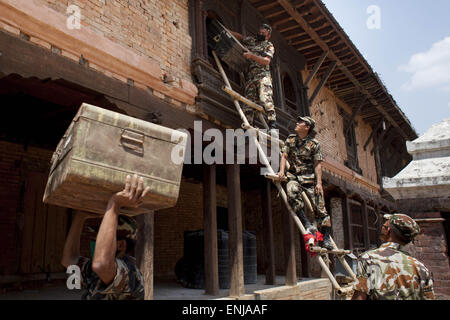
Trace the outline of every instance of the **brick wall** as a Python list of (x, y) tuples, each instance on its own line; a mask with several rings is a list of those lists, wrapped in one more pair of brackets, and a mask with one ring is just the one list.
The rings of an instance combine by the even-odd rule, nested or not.
[[(155, 239), (154, 243), (155, 253), (154, 257), (155, 265), (155, 276), (163, 278), (174, 278), (175, 263), (183, 256), (184, 238), (184, 231), (190, 231), (203, 229), (203, 186), (199, 183), (193, 183), (187, 182), (183, 177), (180, 191), (180, 195), (176, 206), (172, 208), (158, 211), (155, 215)], [(242, 226), (243, 230), (255, 232), (257, 243), (257, 255), (258, 273), (264, 273), (264, 245), (262, 234), (261, 200), (259, 191), (243, 192), (242, 201)], [(275, 239), (275, 252), (283, 254), (283, 245), (281, 219), (279, 205), (279, 201), (276, 197), (275, 191), (273, 194), (274, 229)], [(227, 201), (227, 190), (225, 186), (216, 185), (217, 201), (217, 206), (226, 208), (228, 206)], [(283, 260), (277, 258), (276, 265), (278, 273), (283, 274), (285, 266)]]
[[(408, 245), (407, 250), (424, 264), (433, 274), (435, 294), (442, 295), (450, 296), (450, 265), (448, 251), (448, 245), (443, 224), (439, 222), (420, 222), (421, 233), (414, 239), (414, 244)], [(438, 212), (431, 212), (427, 213), (415, 214), (412, 215), (415, 219), (420, 218), (441, 218), (441, 214)]]
[[(176, 262), (183, 256), (184, 238), (184, 231), (190, 231), (203, 229), (203, 184), (189, 183), (183, 177), (179, 198), (176, 207), (155, 212), (155, 233), (154, 248), (155, 276), (163, 278), (174, 278), (174, 270)], [(259, 274), (264, 274), (265, 248), (263, 236), (263, 227), (261, 203), (261, 196), (258, 190), (242, 193), (242, 212), (243, 230), (255, 232), (257, 244), (257, 265)], [(282, 215), (287, 213), (281, 212), (281, 202), (276, 191), (272, 189), (272, 205), (275, 257), (284, 257)], [(217, 185), (217, 206), (227, 207), (227, 191), (225, 187)], [(300, 237), (295, 237), (297, 276), (301, 275)], [(275, 260), (277, 275), (283, 275), (285, 271), (284, 258)]]
[(176, 78), (190, 80), (190, 64), (191, 38), (189, 34), (188, 15), (188, 0), (162, 1), (152, 0), (35, 0), (35, 2), (49, 7), (68, 16), (67, 9), (69, 5), (75, 5), (80, 8), (81, 18), (81, 27), (87, 26), (99, 34), (123, 46), (132, 50), (137, 54), (145, 56), (158, 63), (161, 69)]
[(179, 198), (176, 206), (172, 208), (158, 211), (155, 214), (154, 263), (154, 273), (155, 277), (165, 277), (174, 278), (175, 263), (183, 256), (184, 231), (190, 231), (203, 229), (203, 188), (202, 184), (189, 183), (183, 179), (181, 185)]
[[(343, 118), (339, 113), (337, 105), (343, 108), (347, 113), (352, 114), (352, 107), (356, 106), (349, 106), (339, 99), (328, 88), (323, 87), (310, 109), (311, 115), (316, 121), (317, 129), (317, 138), (321, 144), (324, 157), (332, 159), (342, 164), (348, 159), (343, 128), (344, 124)], [(362, 175), (366, 178), (376, 183), (377, 181), (376, 166), (374, 156), (369, 153), (373, 146), (373, 142), (370, 142), (365, 152), (363, 147), (372, 131), (370, 125), (363, 120), (359, 115), (356, 118), (357, 125), (355, 129), (359, 165), (362, 170)], [(314, 79), (310, 86), (309, 94), (311, 94), (320, 81)], [(306, 78), (308, 73), (304, 72), (302, 77)]]
[(26, 151), (23, 145), (2, 141), (0, 141), (0, 242), (1, 246), (0, 253), (0, 274), (13, 274), (18, 270), (19, 260), (17, 246), (21, 239), (22, 235), (19, 230), (23, 227), (23, 221), (18, 218), (23, 211), (25, 203), (21, 197), (21, 189), (26, 180), (26, 176), (28, 171), (47, 172), (52, 151), (33, 147), (28, 147)]
[(344, 221), (344, 213), (342, 205), (342, 198), (330, 198), (330, 211), (329, 213), (331, 217), (332, 221), (332, 231), (333, 233), (332, 237), (336, 244), (340, 248), (345, 248)]

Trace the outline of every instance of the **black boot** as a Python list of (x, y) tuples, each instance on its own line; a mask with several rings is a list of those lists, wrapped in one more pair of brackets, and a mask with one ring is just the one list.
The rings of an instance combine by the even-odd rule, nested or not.
[(329, 250), (333, 250), (334, 248), (334, 246), (332, 244), (330, 236), (331, 236), (331, 227), (322, 227), (322, 231), (324, 238), (323, 242), (322, 243), (322, 247)]

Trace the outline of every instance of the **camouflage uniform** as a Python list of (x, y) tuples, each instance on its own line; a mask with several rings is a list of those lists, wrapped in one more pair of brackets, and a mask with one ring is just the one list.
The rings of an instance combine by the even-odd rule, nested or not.
[[(393, 242), (386, 242), (377, 249), (371, 250), (364, 253), (360, 256), (357, 267), (357, 279), (353, 286), (354, 290), (362, 292), (366, 294), (370, 300), (417, 300), (434, 299), (434, 295), (432, 275), (424, 264), (409, 255), (400, 244)], [(404, 237), (406, 242), (410, 242), (420, 231), (419, 227), (415, 221), (406, 215), (398, 214), (393, 215), (386, 215), (390, 221), (390, 228), (397, 228)]]
[(326, 210), (323, 196), (315, 194), (315, 184), (314, 161), (323, 161), (323, 158), (318, 141), (308, 136), (304, 139), (300, 139), (297, 134), (289, 135), (282, 149), (282, 153), (288, 154), (287, 160), (290, 165), (287, 175), (288, 180), (287, 187), (287, 192), (289, 203), (292, 208), (297, 214), (304, 209), (304, 203), (301, 194), (303, 189), (307, 194), (314, 209), (316, 218), (319, 218), (319, 226), (330, 226), (330, 218)]
[[(144, 293), (143, 278), (141, 273), (137, 267), (135, 258), (125, 254), (122, 258), (116, 258), (117, 272), (115, 277), (111, 284), (105, 285), (95, 272), (92, 269), (92, 259), (80, 257), (77, 264), (80, 268), (81, 274), (81, 284), (84, 290), (82, 297), (83, 300), (139, 300), (144, 299)], [(134, 219), (126, 216), (120, 215), (118, 221), (118, 225), (116, 233), (118, 240), (125, 239), (136, 240), (136, 224)]]
[(83, 289), (85, 290), (82, 295), (82, 300), (133, 300), (144, 299), (143, 277), (136, 265), (135, 257), (125, 255), (124, 257), (120, 259), (116, 258), (117, 272), (115, 277), (111, 284), (105, 285), (98, 276), (92, 269), (92, 260), (81, 256), (77, 264), (80, 268), (81, 272), (81, 284)]
[[(244, 94), (246, 98), (264, 107), (267, 114), (267, 122), (276, 122), (276, 116), (273, 98), (273, 94), (272, 79), (269, 65), (264, 66), (252, 60), (251, 60), (246, 77), (246, 84)], [(251, 53), (263, 57), (273, 58), (275, 50), (273, 44), (267, 40), (258, 41), (255, 37), (251, 36), (243, 39), (242, 43), (246, 46)], [(255, 110), (244, 104), (242, 108), (250, 124), (253, 124)]]

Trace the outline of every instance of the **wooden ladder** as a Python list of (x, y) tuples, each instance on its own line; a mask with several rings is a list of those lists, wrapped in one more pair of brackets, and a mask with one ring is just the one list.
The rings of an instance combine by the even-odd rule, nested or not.
[[(274, 171), (269, 162), (266, 155), (259, 142), (258, 136), (267, 139), (273, 143), (277, 143), (283, 147), (284, 142), (265, 133), (250, 125), (238, 101), (240, 101), (258, 111), (258, 117), (267, 130), (268, 126), (263, 116), (264, 108), (242, 96), (233, 90), (227, 76), (215, 51), (212, 51), (217, 66), (225, 84), (223, 90), (230, 95), (237, 111), (243, 122), (242, 127), (247, 130), (254, 130), (258, 133), (254, 135), (249, 135), (257, 149), (261, 160), (269, 172), (264, 176), (273, 182), (277, 188), (291, 216), (302, 235), (309, 233), (304, 227), (299, 218), (289, 204), (287, 195), (281, 184), (282, 181)], [(356, 280), (356, 276), (344, 257), (352, 251), (339, 249), (333, 239), (330, 237), (334, 250), (328, 250), (324, 248), (314, 246), (314, 243), (309, 243), (309, 250), (317, 254), (316, 257), (322, 269), (326, 274), (330, 280), (336, 292), (340, 296), (347, 296), (353, 291), (352, 286), (342, 287), (339, 285), (324, 259), (327, 254), (332, 254), (337, 256), (339, 260), (353, 280)], [(302, 196), (307, 208), (312, 212), (314, 210), (304, 190)]]

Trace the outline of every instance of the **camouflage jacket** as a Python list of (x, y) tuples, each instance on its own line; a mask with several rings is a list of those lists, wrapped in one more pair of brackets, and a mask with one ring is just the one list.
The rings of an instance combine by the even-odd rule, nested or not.
[(424, 264), (412, 257), (397, 243), (391, 242), (386, 242), (378, 248), (366, 252), (360, 255), (357, 267), (357, 279), (354, 284), (354, 290), (362, 292), (366, 294), (370, 300), (417, 300), (434, 299), (433, 282), (431, 274)]
[(322, 161), (323, 157), (321, 151), (319, 142), (315, 139), (308, 136), (304, 139), (300, 139), (297, 134), (292, 134), (288, 136), (282, 149), (282, 153), (286, 153), (288, 155), (287, 159), (290, 165), (287, 175), (289, 180), (297, 179), (301, 183), (315, 183), (314, 161)]
[(92, 269), (92, 260), (81, 256), (77, 264), (80, 268), (81, 272), (81, 284), (84, 291), (82, 295), (82, 300), (133, 300), (144, 299), (144, 294), (143, 277), (136, 265), (135, 258), (127, 255), (120, 259), (116, 258), (117, 268), (117, 273), (113, 281), (110, 285), (106, 286)]
[[(267, 40), (263, 41), (259, 41), (253, 36), (243, 38), (242, 42), (248, 49), (252, 53), (262, 57), (268, 57), (273, 58), (275, 50), (273, 44)], [(258, 63), (250, 59), (250, 63), (246, 77), (246, 81), (250, 82), (257, 79), (261, 79), (268, 76), (271, 76), (270, 69), (270, 65), (265, 66)]]

